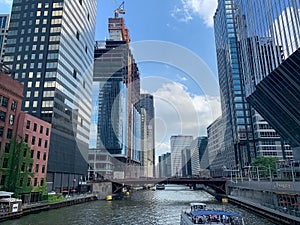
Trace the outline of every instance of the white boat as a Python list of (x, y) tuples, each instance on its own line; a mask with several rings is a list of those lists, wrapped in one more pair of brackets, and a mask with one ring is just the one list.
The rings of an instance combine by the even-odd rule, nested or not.
[(157, 184), (156, 186), (156, 190), (165, 190), (165, 185), (163, 184)]
[(245, 225), (244, 222), (243, 217), (239, 214), (231, 212), (219, 210), (210, 210), (206, 208), (206, 204), (202, 203), (190, 203), (190, 207), (189, 212), (185, 211), (182, 212), (181, 215), (180, 225), (184, 225), (203, 224), (210, 224), (229, 225)]

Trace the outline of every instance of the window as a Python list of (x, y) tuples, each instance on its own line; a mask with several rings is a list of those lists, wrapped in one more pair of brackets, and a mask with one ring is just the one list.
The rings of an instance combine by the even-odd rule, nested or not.
[(25, 134), (24, 142), (27, 143), (28, 143), (29, 136), (27, 135), (29, 134)]
[(49, 136), (49, 128), (46, 128), (46, 136)]
[(42, 168), (42, 173), (45, 173), (45, 165), (43, 165)]
[(79, 41), (79, 35), (80, 37), (78, 30), (76, 33), (76, 37)]
[(47, 155), (45, 151), (43, 155), (43, 160), (46, 161), (47, 157)]
[(38, 141), (38, 146), (41, 147), (42, 143), (42, 139), (40, 137)]
[(2, 166), (3, 168), (7, 168), (8, 164), (8, 158), (4, 158), (3, 161), (3, 165)]
[(41, 124), (40, 129), (40, 134), (44, 133), (43, 132), (43, 126)]
[(37, 159), (40, 159), (40, 151), (37, 151)]
[(11, 106), (11, 110), (13, 110), (15, 112), (17, 108), (17, 102), (13, 100)]
[(34, 178), (34, 186), (37, 186), (37, 178)]
[(45, 140), (44, 147), (45, 148), (49, 147), (48, 146), (48, 140)]
[(7, 97), (1, 96), (0, 97), (0, 106), (2, 106), (6, 108), (7, 108), (9, 99)]
[(31, 144), (34, 145), (35, 145), (35, 138), (36, 140), (35, 136), (32, 136), (32, 139)]
[(73, 78), (75, 78), (76, 80), (77, 76), (77, 72), (74, 68), (73, 73)]
[(3, 185), (5, 184), (6, 175), (2, 175), (1, 179), (1, 183), (0, 184)]
[(7, 139), (11, 139), (12, 138), (13, 130), (12, 129), (8, 129), (7, 132)]
[(4, 127), (2, 126), (0, 126), (0, 137), (2, 137), (4, 132)]
[(9, 124), (12, 125), (14, 124), (14, 120), (15, 116), (11, 114), (9, 117)]
[(37, 131), (37, 125), (38, 124), (34, 123), (33, 131), (37, 132), (35, 131)]
[(37, 174), (39, 171), (39, 164), (36, 164), (35, 171)]
[(31, 158), (35, 157), (34, 156), (34, 150), (31, 150)]
[(9, 153), (10, 147), (10, 143), (6, 143), (5, 146), (5, 153)]
[(1, 121), (5, 122), (6, 118), (6, 112), (0, 110), (0, 121)]
[(26, 125), (26, 129), (30, 129), (30, 123), (32, 123), (28, 120), (27, 119)]

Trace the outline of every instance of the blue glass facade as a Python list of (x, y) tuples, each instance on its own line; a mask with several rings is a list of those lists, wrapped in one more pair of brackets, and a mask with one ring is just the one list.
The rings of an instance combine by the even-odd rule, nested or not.
[[(297, 137), (300, 134), (297, 128), (298, 124), (298, 109), (294, 108), (299, 100), (298, 96), (299, 90), (297, 86), (299, 71), (297, 71), (297, 56), (300, 45), (300, 1), (283, 0), (273, 1), (269, 0), (263, 1), (255, 0), (251, 1), (243, 0), (236, 0), (237, 9), (236, 14), (241, 50), (241, 56), (243, 68), (243, 72), (247, 99), (254, 107), (279, 133), (283, 137), (294, 147), (300, 146)], [(282, 158), (291, 159), (293, 156), (291, 148), (282, 139)], [(276, 137), (268, 129), (260, 133), (270, 139)], [(269, 151), (275, 153), (276, 151)]]
[(136, 65), (130, 52), (128, 44), (124, 41), (115, 41), (109, 40), (104, 43), (97, 42), (95, 49), (94, 74), (93, 82), (95, 87), (92, 101), (97, 113), (93, 114), (92, 120), (95, 126), (94, 131), (96, 135), (96, 147), (99, 149), (105, 149), (114, 157), (123, 162), (129, 162), (140, 163), (141, 157), (141, 113), (139, 105), (139, 96), (140, 92), (139, 79), (139, 73)]
[(218, 7), (214, 19), (215, 35), (218, 69), (219, 81), (221, 98), (222, 116), (223, 118), (225, 131), (224, 136), (224, 143), (225, 147), (224, 151), (224, 155), (227, 168), (243, 168), (251, 163), (251, 159), (255, 157), (252, 125), (250, 108), (248, 103), (246, 102), (239, 54), (240, 51), (238, 43), (238, 38), (235, 20), (235, 6), (233, 0), (218, 0)]

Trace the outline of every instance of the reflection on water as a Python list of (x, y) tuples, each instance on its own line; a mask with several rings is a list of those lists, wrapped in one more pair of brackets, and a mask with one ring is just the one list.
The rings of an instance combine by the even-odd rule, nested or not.
[(166, 225), (170, 224), (175, 225), (180, 223), (180, 215), (181, 211), (187, 208), (190, 202), (207, 202), (208, 208), (221, 209), (231, 211), (242, 214), (247, 225), (272, 225), (273, 223), (263, 218), (232, 205), (216, 202), (212, 196), (202, 191), (191, 191), (188, 187), (171, 185), (167, 185), (165, 190), (160, 190), (154, 191), (150, 190), (133, 192), (130, 197), (122, 200), (118, 200), (110, 202), (104, 201), (97, 201), (40, 213), (27, 216), (17, 220), (9, 221), (2, 223), (4, 225), (60, 225), (78, 224), (83, 225), (95, 225), (93, 224), (107, 225), (111, 224), (116, 225)]

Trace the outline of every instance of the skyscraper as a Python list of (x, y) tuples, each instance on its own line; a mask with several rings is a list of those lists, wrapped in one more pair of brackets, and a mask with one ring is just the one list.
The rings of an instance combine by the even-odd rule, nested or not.
[(295, 150), (294, 153), (300, 160), (300, 124), (299, 120), (300, 102), (299, 92), (300, 46), (300, 2), (283, 0), (273, 1), (269, 0), (263, 1), (254, 0), (250, 2), (243, 0), (237, 0), (237, 19), (240, 36), (241, 53), (243, 60), (244, 82), (247, 87), (246, 92), (247, 99), (254, 107), (282, 136), (288, 140)]
[(246, 101), (240, 62), (239, 55), (238, 40), (238, 36), (235, 23), (235, 9), (234, 0), (218, 0), (218, 7), (214, 17), (215, 38), (216, 46), (218, 69), (219, 82), (221, 94), (221, 105), (225, 131), (224, 144), (225, 148), (223, 152), (226, 164), (226, 168), (233, 168), (237, 167), (242, 168), (250, 164), (255, 155), (251, 117), (251, 113), (249, 105)]
[(183, 135), (178, 135), (176, 136), (171, 136), (170, 140), (171, 152), (171, 168), (172, 176), (182, 176), (182, 170), (184, 166), (182, 162), (182, 151), (186, 148), (190, 149), (190, 145), (193, 140), (193, 136)]
[[(203, 136), (202, 137), (198, 137), (192, 141), (190, 148), (191, 150), (191, 161), (192, 175), (200, 175), (200, 170), (202, 169), (206, 169), (200, 167), (200, 163), (202, 159), (204, 156), (204, 154), (207, 149), (208, 138)], [(206, 160), (207, 162), (208, 160), (208, 159)], [(208, 162), (206, 163), (209, 164)]]
[(155, 176), (155, 136), (154, 109), (154, 105), (153, 96), (149, 94), (141, 94), (140, 103), (141, 111), (142, 115), (141, 138), (142, 136), (142, 154), (141, 159), (142, 165), (145, 169), (143, 174), (148, 176), (146, 177), (151, 177)]
[(8, 14), (0, 14), (0, 63), (4, 62), (3, 61), (4, 49), (6, 41), (8, 30), (10, 15)]
[(87, 174), (87, 154), (90, 124), (92, 76), (93, 72), (95, 21), (97, 0), (83, 1), (63, 0), (37, 1), (33, 0), (21, 1), (16, 0), (13, 2), (4, 62), (12, 71), (12, 77), (24, 84), (24, 100), (22, 106), (22, 110), (52, 124), (47, 180), (52, 189), (60, 190), (72, 186), (76, 186), (79, 179)]
[(124, 18), (115, 17), (108, 19), (108, 27), (110, 38), (104, 42), (96, 41), (94, 56), (93, 95), (93, 107), (95, 110), (92, 115), (92, 124), (93, 132), (91, 135), (93, 139), (90, 144), (97, 148), (90, 150), (90, 154), (97, 149), (106, 151), (113, 157), (119, 160), (114, 160), (114, 171), (124, 171), (126, 176), (139, 176), (139, 169), (133, 166), (140, 165), (141, 161), (141, 119), (140, 96), (140, 80), (139, 71), (129, 47), (130, 39), (128, 29), (125, 27)]
[[(253, 49), (253, 46), (249, 46), (249, 39), (245, 40), (246, 47), (246, 51), (241, 50), (242, 43), (241, 38), (247, 32), (244, 28), (245, 18), (244, 14), (239, 13), (241, 1), (235, 0), (219, 0), (218, 8), (214, 17), (215, 23), (215, 31), (218, 66), (219, 81), (221, 92), (222, 118), (225, 124), (224, 142), (225, 148), (223, 152), (226, 158), (224, 168), (231, 169), (242, 169), (250, 165), (252, 160), (258, 155), (275, 157), (279, 159), (292, 158), (292, 152), (290, 146), (286, 143), (266, 120), (251, 107), (246, 99), (246, 92), (252, 89), (250, 79), (245, 79), (253, 70), (253, 66), (248, 59), (255, 57), (249, 49)], [(259, 60), (265, 58), (269, 58), (268, 52), (273, 51), (278, 53), (276, 60), (280, 60), (280, 48), (264, 39), (265, 44), (258, 55)], [(263, 71), (270, 69), (272, 65), (272, 61), (266, 60)], [(246, 0), (244, 4), (251, 4)]]

